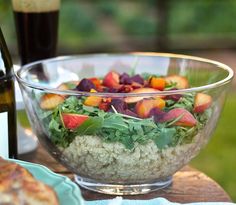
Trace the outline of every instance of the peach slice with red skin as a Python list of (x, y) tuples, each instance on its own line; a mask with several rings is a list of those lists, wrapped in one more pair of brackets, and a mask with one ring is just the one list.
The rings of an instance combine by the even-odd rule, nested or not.
[(55, 108), (60, 104), (64, 102), (65, 99), (66, 98), (60, 95), (51, 93), (46, 93), (48, 94), (45, 94), (41, 97), (40, 102), (40, 107), (45, 110), (50, 110)]
[(176, 83), (176, 88), (179, 89), (185, 89), (189, 87), (189, 84), (187, 78), (183, 77), (185, 76), (175, 75), (172, 75), (165, 77), (165, 80), (167, 84)]
[(212, 97), (209, 95), (202, 93), (197, 93), (195, 97), (194, 106), (193, 112), (198, 113), (202, 113), (211, 106), (212, 102)]
[(62, 113), (61, 116), (62, 122), (65, 128), (69, 129), (73, 129), (72, 130), (77, 128), (78, 127), (90, 117), (86, 115), (75, 114), (71, 113)]
[[(145, 93), (155, 93), (159, 91), (159, 90), (152, 88), (139, 88), (137, 89), (136, 89), (130, 92), (131, 93), (135, 94), (139, 94), (140, 92), (140, 94)], [(135, 103), (145, 98), (147, 98), (147, 96), (141, 97), (133, 96), (135, 97), (129, 97), (125, 98), (124, 102), (125, 101), (127, 103)]]
[(137, 103), (135, 106), (135, 110), (137, 114), (140, 118), (148, 118), (151, 110), (154, 108), (159, 108), (161, 109), (165, 107), (165, 102), (164, 100), (160, 98), (155, 98), (157, 99), (144, 99), (138, 102)]
[(110, 71), (110, 73), (109, 71), (105, 77), (104, 77), (103, 81), (103, 85), (108, 87), (111, 88), (118, 88), (120, 87), (119, 80), (119, 74), (114, 71)]
[(187, 127), (192, 127), (196, 125), (197, 123), (197, 121), (191, 113), (187, 110), (183, 108), (174, 108), (165, 114), (159, 121), (160, 122), (166, 122), (174, 120), (180, 117), (180, 119), (175, 122), (174, 125), (182, 126)]

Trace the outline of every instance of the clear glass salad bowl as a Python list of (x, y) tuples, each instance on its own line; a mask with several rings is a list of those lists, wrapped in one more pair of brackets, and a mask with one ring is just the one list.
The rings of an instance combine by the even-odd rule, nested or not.
[(197, 155), (203, 146), (207, 144), (215, 128), (225, 100), (227, 89), (233, 77), (233, 70), (221, 63), (201, 58), (181, 55), (156, 53), (133, 53), (131, 54), (112, 54), (84, 55), (61, 57), (36, 62), (23, 66), (16, 74), (23, 96), (29, 118), (33, 129), (42, 144), (53, 157), (75, 174), (75, 179), (78, 184), (88, 189), (103, 193), (120, 195), (131, 194), (141, 194), (165, 187), (171, 183), (172, 175)]

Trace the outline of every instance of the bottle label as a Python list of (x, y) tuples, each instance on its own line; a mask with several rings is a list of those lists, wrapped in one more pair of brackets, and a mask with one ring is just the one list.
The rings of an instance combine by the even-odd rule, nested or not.
[(9, 148), (8, 144), (9, 146), (8, 137), (8, 114), (7, 112), (4, 112), (0, 113), (0, 125), (1, 129), (0, 136), (0, 156), (4, 158), (9, 158)]

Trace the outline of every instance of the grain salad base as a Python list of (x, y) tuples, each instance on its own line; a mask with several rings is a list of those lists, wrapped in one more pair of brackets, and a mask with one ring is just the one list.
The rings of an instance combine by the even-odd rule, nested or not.
[(150, 181), (164, 178), (172, 175), (183, 166), (189, 162), (199, 151), (201, 146), (200, 133), (193, 139), (192, 143), (182, 145), (178, 145), (174, 147), (169, 147), (161, 150), (157, 148), (156, 144), (150, 140), (146, 145), (135, 144), (135, 148), (131, 150), (126, 149), (124, 145), (118, 142), (109, 143), (102, 141), (98, 136), (77, 136), (71, 144), (65, 149), (60, 148), (64, 158), (77, 172), (81, 176), (109, 183), (116, 182), (133, 183), (137, 183), (145, 181)]

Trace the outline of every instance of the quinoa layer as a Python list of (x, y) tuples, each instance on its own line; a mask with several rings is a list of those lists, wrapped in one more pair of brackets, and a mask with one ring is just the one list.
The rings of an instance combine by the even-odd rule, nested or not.
[(197, 134), (192, 143), (183, 145), (178, 145), (175, 147), (169, 147), (162, 150), (158, 149), (154, 142), (150, 140), (146, 145), (135, 144), (135, 148), (131, 150), (126, 149), (123, 144), (118, 142), (114, 143), (109, 143), (102, 141), (98, 136), (77, 136), (69, 146), (62, 151), (64, 159), (66, 159), (67, 163), (80, 175), (84, 177), (109, 183), (115, 182), (126, 183), (135, 183), (160, 179), (170, 176), (191, 160), (199, 151), (201, 143), (197, 142), (199, 137)]

